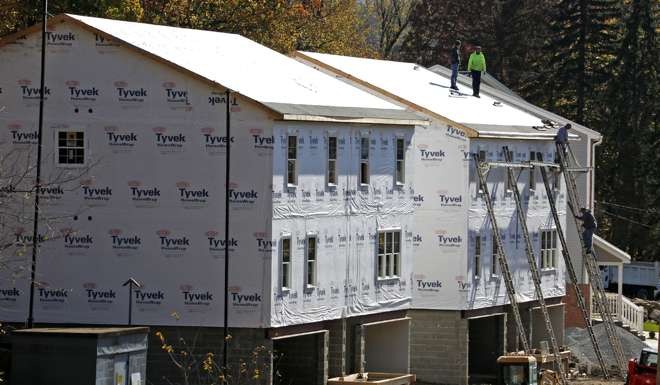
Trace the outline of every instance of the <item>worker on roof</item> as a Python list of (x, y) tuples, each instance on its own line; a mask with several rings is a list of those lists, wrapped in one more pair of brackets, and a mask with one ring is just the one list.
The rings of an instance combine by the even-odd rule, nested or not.
[(470, 71), (472, 79), (473, 96), (480, 98), (479, 94), (481, 78), (482, 72), (486, 73), (486, 60), (484, 55), (482, 52), (481, 46), (476, 46), (475, 51), (470, 55), (468, 63), (468, 71)]
[(460, 51), (461, 41), (456, 39), (454, 46), (451, 51), (451, 84), (450, 88), (454, 90), (458, 90), (457, 84), (457, 78), (460, 65), (461, 62), (460, 57)]
[(596, 221), (594, 217), (591, 213), (589, 209), (583, 207), (580, 209), (581, 215), (575, 217), (582, 221), (583, 232), (582, 236), (587, 253), (592, 253), (592, 243), (593, 235), (597, 227)]

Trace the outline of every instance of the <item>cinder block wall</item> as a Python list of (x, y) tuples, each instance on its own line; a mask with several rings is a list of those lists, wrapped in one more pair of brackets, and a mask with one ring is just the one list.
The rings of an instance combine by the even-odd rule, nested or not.
[[(180, 361), (185, 361), (185, 357), (180, 354), (182, 350), (194, 354), (200, 363), (207, 353), (213, 353), (215, 362), (222, 366), (223, 340), (223, 328), (195, 327), (151, 327), (147, 363), (147, 383), (155, 385), (165, 385), (183, 383), (183, 372), (177, 368), (169, 354), (162, 349), (161, 340), (154, 334), (160, 331), (166, 337), (166, 343), (172, 345), (174, 356)], [(229, 333), (232, 337), (229, 346), (229, 364), (233, 374), (238, 369), (241, 359), (247, 363), (250, 374), (254, 373), (255, 366), (252, 362), (252, 355), (255, 349), (263, 347), (263, 351), (259, 353), (260, 383), (266, 385), (271, 384), (272, 374), (272, 355), (273, 347), (272, 340), (266, 338), (265, 329), (231, 328)]]
[(407, 315), (412, 318), (411, 325), (410, 351), (411, 361), (411, 372), (417, 375), (418, 384), (450, 384), (462, 385), (467, 384), (468, 374), (467, 370), (468, 354), (468, 321), (461, 318), (461, 311), (421, 310), (410, 310)]
[(335, 321), (326, 323), (329, 333), (329, 348), (328, 357), (329, 377), (337, 377), (347, 373), (346, 362), (346, 350), (347, 338), (343, 330), (344, 330), (342, 326), (346, 321), (345, 319)]

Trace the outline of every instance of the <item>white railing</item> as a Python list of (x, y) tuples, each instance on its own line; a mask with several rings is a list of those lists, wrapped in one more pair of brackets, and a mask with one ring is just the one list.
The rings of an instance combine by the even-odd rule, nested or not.
[[(620, 321), (625, 325), (629, 325), (632, 330), (637, 331), (643, 331), (644, 311), (643, 307), (638, 306), (631, 302), (627, 297), (613, 293), (606, 293), (607, 306), (614, 319)], [(593, 296), (592, 297), (592, 302), (593, 316), (596, 318), (602, 318)]]

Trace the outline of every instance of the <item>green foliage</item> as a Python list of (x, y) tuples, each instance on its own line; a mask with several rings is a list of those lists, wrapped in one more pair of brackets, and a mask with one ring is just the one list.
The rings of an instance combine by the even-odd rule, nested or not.
[(657, 114), (659, 103), (657, 30), (659, 7), (653, 0), (477, 0), (469, 2), (421, 0), (412, 12), (409, 32), (403, 44), (401, 55), (404, 59), (426, 65), (441, 64), (449, 66), (448, 52), (455, 38), (463, 41), (463, 65), (472, 45), (481, 44), (488, 61), (489, 72), (529, 101), (602, 133), (605, 141), (597, 150), (596, 193), (599, 233), (638, 259), (655, 260), (660, 246), (660, 138)]
[(600, 216), (605, 219), (603, 228), (610, 239), (617, 245), (624, 246), (631, 255), (640, 259), (657, 260), (657, 251), (660, 244), (660, 171), (658, 165), (660, 161), (660, 133), (658, 129), (658, 112), (660, 105), (657, 95), (660, 90), (658, 82), (658, 58), (660, 54), (656, 40), (656, 24), (658, 9), (651, 0), (633, 0), (628, 5), (625, 17), (625, 33), (610, 65), (612, 76), (606, 83), (607, 91), (602, 100), (601, 114), (596, 119), (597, 125), (604, 136), (604, 142), (601, 147), (600, 166), (597, 170), (599, 209)]
[(644, 330), (649, 332), (652, 331), (657, 333), (660, 332), (660, 326), (658, 323), (651, 321), (645, 321), (643, 326)]

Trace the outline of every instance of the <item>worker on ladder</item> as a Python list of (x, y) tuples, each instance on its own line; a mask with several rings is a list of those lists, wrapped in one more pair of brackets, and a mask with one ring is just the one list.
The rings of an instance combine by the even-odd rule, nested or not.
[(583, 232), (582, 236), (587, 253), (592, 253), (592, 243), (593, 235), (597, 227), (596, 221), (594, 217), (588, 209), (584, 207), (580, 209), (581, 215), (575, 217), (582, 221)]
[(570, 123), (567, 123), (567, 124), (558, 129), (554, 139), (555, 140), (555, 144), (560, 145), (561, 145), (562, 149), (564, 149), (564, 153), (566, 153), (566, 147), (568, 143), (568, 132), (572, 127)]

